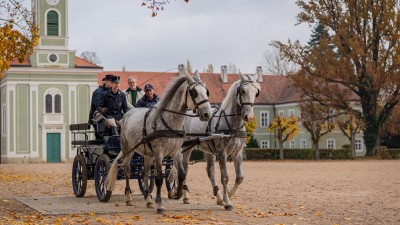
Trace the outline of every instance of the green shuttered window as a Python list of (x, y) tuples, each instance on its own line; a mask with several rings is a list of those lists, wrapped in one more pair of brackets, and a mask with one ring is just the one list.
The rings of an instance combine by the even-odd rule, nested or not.
[(57, 12), (55, 11), (49, 11), (47, 15), (47, 35), (50, 36), (58, 36), (59, 34), (59, 17)]

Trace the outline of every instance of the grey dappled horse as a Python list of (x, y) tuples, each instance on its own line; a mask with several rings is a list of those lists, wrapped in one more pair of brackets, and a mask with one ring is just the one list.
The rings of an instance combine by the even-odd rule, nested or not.
[[(201, 121), (208, 121), (211, 117), (211, 107), (208, 101), (208, 90), (203, 84), (197, 71), (194, 77), (189, 75), (179, 78), (172, 82), (165, 92), (160, 102), (150, 109), (142, 108), (135, 108), (127, 112), (122, 119), (121, 134), (120, 138), (121, 144), (121, 150), (116, 159), (114, 160), (107, 177), (107, 190), (114, 191), (118, 169), (118, 160), (123, 158), (124, 172), (126, 179), (125, 195), (127, 196), (127, 205), (132, 205), (132, 201), (131, 190), (129, 185), (130, 169), (130, 163), (131, 157), (135, 151), (145, 157), (144, 174), (149, 174), (150, 164), (155, 163), (157, 193), (155, 201), (157, 204), (157, 212), (162, 214), (165, 210), (162, 202), (161, 193), (161, 189), (163, 182), (162, 161), (165, 156), (170, 156), (174, 159), (176, 154), (180, 154), (180, 149), (184, 140), (184, 136), (183, 123), (187, 109), (192, 109), (199, 116)], [(154, 204), (148, 185), (148, 176), (144, 176), (145, 190), (145, 197), (148, 208), (153, 208)], [(174, 162), (180, 175), (178, 178), (179, 183), (183, 182), (185, 172), (184, 172), (182, 162)], [(178, 195), (182, 196), (182, 191)]]
[[(200, 143), (199, 149), (205, 153), (207, 161), (207, 172), (213, 188), (215, 197), (217, 195), (217, 204), (224, 205), (226, 210), (233, 210), (233, 206), (229, 199), (236, 191), (243, 180), (242, 167), (243, 158), (242, 153), (247, 135), (244, 126), (244, 121), (250, 122), (254, 117), (253, 108), (255, 97), (257, 97), (261, 89), (257, 79), (258, 75), (242, 75), (240, 72), (240, 80), (233, 83), (229, 90), (218, 111), (213, 116), (209, 123), (202, 122), (195, 118), (186, 117), (185, 122), (185, 130), (189, 133), (203, 133), (207, 132), (230, 134), (234, 136), (227, 138), (219, 138), (206, 141)], [(226, 164), (228, 154), (233, 158), (236, 175), (235, 186), (229, 192), (227, 185), (229, 181)], [(219, 164), (221, 175), (221, 180), (223, 187), (223, 198), (215, 180), (215, 171), (214, 166), (216, 158), (218, 155)], [(186, 150), (184, 148), (183, 159), (184, 168), (187, 176), (188, 170), (188, 164), (190, 156), (194, 148), (193, 147)], [(184, 199), (184, 203), (189, 203), (189, 191), (185, 180), (183, 188)]]

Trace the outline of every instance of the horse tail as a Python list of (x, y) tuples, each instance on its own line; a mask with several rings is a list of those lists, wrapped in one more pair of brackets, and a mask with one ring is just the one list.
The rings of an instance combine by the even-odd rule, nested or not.
[(172, 183), (177, 180), (178, 180), (178, 173), (176, 168), (174, 164), (173, 164), (167, 179), (168, 179), (169, 184), (170, 183)]
[(118, 160), (124, 157), (122, 152), (121, 150), (113, 162), (107, 176), (106, 182), (107, 186), (107, 190), (112, 191), (114, 191), (116, 183), (116, 181), (118, 173)]

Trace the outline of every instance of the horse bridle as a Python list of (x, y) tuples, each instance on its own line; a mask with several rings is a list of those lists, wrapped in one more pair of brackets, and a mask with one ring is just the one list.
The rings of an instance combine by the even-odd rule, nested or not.
[(208, 98), (203, 100), (199, 102), (196, 102), (196, 98), (198, 97), (198, 93), (195, 88), (197, 86), (203, 86), (206, 90), (207, 97), (209, 97), (209, 91), (200, 81), (195, 78), (194, 77), (195, 81), (193, 82), (188, 82), (189, 87), (187, 89), (185, 101), (186, 105), (187, 105), (187, 97), (189, 93), (193, 103), (195, 106), (193, 110), (193, 113), (196, 113), (196, 111), (199, 107), (201, 105), (208, 102)]
[[(254, 83), (253, 81), (249, 80), (250, 81), (245, 81), (241, 82), (237, 89), (236, 96), (237, 99), (239, 96), (239, 103), (241, 104), (239, 104), (242, 109), (244, 105), (247, 105), (254, 106), (254, 102), (243, 102), (242, 97), (243, 86), (246, 84), (250, 84)], [(259, 95), (260, 91), (257, 87), (257, 93), (255, 97), (258, 97)]]

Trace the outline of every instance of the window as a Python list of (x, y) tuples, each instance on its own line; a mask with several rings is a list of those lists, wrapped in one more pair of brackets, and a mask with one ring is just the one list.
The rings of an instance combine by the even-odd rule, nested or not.
[(278, 116), (283, 117), (284, 117), (284, 111), (282, 110), (280, 111), (278, 111)]
[(50, 36), (59, 36), (59, 16), (57, 12), (52, 10), (53, 11), (49, 11), (47, 15), (47, 35)]
[(2, 112), (1, 110), (2, 116), (1, 120), (2, 124), (1, 128), (2, 130), (2, 135), (6, 135), (6, 124), (7, 120), (6, 115), (6, 107), (4, 104), (2, 107)]
[(294, 110), (289, 110), (289, 117), (294, 116)]
[(301, 139), (300, 142), (300, 148), (305, 149), (306, 147), (306, 139)]
[(61, 108), (62, 102), (61, 92), (58, 90), (54, 88), (50, 88), (52, 89), (47, 90), (45, 94), (45, 113), (61, 113), (62, 111), (62, 106)]
[(362, 143), (362, 139), (356, 139), (355, 142), (355, 151), (362, 151), (363, 150)]
[(269, 148), (269, 141), (267, 140), (262, 140), (261, 143), (260, 147), (263, 148)]
[(295, 140), (291, 140), (290, 143), (290, 148), (295, 148)]
[(335, 139), (327, 139), (327, 149), (335, 149)]
[(269, 124), (269, 112), (267, 112), (263, 111), (265, 112), (260, 112), (260, 126), (263, 127), (267, 127)]

